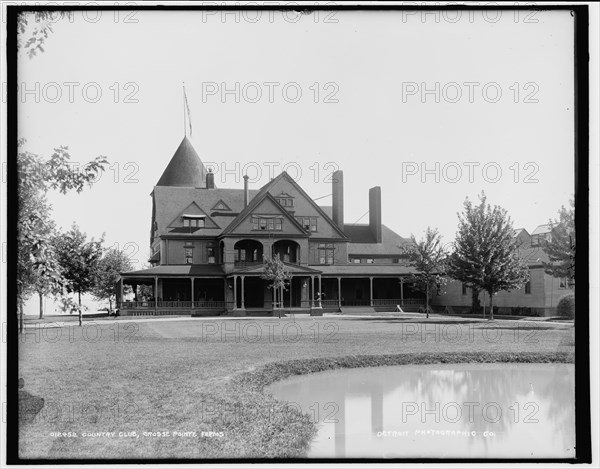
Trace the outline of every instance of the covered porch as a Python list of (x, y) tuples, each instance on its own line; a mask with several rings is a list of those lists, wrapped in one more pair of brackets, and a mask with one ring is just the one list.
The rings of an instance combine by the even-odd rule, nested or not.
[(264, 273), (264, 266), (260, 264), (247, 266), (238, 266), (234, 271), (227, 275), (228, 299), (228, 306), (232, 306), (229, 312), (236, 316), (250, 315), (265, 312), (273, 314), (279, 310), (295, 313), (309, 313), (315, 315), (322, 314), (320, 299), (320, 271), (291, 263), (286, 263), (286, 269), (291, 275), (291, 279), (286, 282), (286, 287), (274, 291), (269, 281), (261, 278)]
[(122, 273), (117, 288), (117, 301), (120, 314), (126, 316), (159, 315), (216, 315), (224, 313), (227, 309), (225, 274), (219, 265), (191, 266), (161, 266), (140, 271)]
[(399, 306), (405, 311), (418, 311), (421, 306), (425, 305), (425, 294), (415, 288), (409, 280), (408, 274), (392, 275), (381, 273), (377, 274), (368, 272), (366, 276), (358, 273), (351, 275), (333, 275), (329, 274), (323, 275), (322, 284), (322, 305), (326, 310), (340, 311), (344, 307), (362, 307), (371, 308), (378, 312), (392, 312)]

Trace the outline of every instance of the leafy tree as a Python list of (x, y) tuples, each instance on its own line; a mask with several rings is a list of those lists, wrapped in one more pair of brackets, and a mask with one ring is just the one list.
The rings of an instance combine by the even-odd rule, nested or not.
[(62, 234), (57, 238), (56, 245), (56, 251), (58, 260), (64, 276), (67, 281), (66, 286), (68, 292), (78, 294), (78, 303), (79, 325), (82, 326), (82, 316), (81, 295), (92, 290), (95, 281), (99, 263), (101, 259), (103, 251), (103, 238), (96, 242), (93, 238), (88, 242), (86, 234), (81, 232), (76, 224), (73, 225), (69, 232)]
[(28, 55), (30, 59), (36, 56), (38, 52), (44, 52), (44, 45), (49, 36), (53, 31), (52, 24), (65, 17), (71, 17), (72, 13), (68, 12), (36, 11), (34, 12), (23, 12), (17, 18), (17, 29), (18, 33), (17, 40), (17, 46), (19, 50), (23, 51)]
[(62, 194), (74, 190), (79, 193), (87, 185), (91, 186), (108, 162), (102, 155), (76, 171), (70, 165), (70, 155), (67, 147), (60, 147), (55, 150), (48, 160), (44, 160), (38, 155), (24, 150), (25, 140), (21, 138), (18, 143), (19, 151), (17, 155), (17, 174), (18, 178), (17, 191), (18, 204), (17, 223), (17, 299), (20, 315), (20, 330), (23, 331), (23, 303), (35, 291), (49, 292), (64, 302), (65, 306), (69, 308), (68, 297), (62, 295), (65, 280), (62, 275), (61, 268), (56, 256), (53, 242), (54, 225), (51, 219), (51, 207), (46, 198), (47, 191), (58, 189)]
[(276, 300), (277, 296), (277, 292), (279, 292), (280, 306), (278, 314), (278, 317), (281, 318), (281, 312), (283, 305), (283, 292), (287, 289), (286, 286), (292, 277), (291, 273), (285, 268), (285, 264), (281, 260), (279, 254), (277, 254), (271, 258), (265, 257), (263, 264), (264, 266), (264, 272), (260, 277), (270, 282), (269, 288), (273, 290), (273, 299)]
[(425, 233), (425, 237), (419, 240), (412, 236), (412, 244), (405, 246), (405, 252), (407, 253), (409, 265), (415, 268), (417, 272), (412, 274), (409, 279), (417, 288), (425, 293), (426, 301), (426, 317), (429, 318), (430, 307), (429, 304), (433, 293), (439, 294), (440, 290), (448, 282), (444, 276), (446, 267), (446, 254), (438, 230), (428, 227)]
[(120, 272), (132, 271), (133, 267), (128, 255), (124, 251), (112, 248), (105, 251), (102, 257), (98, 263), (97, 268), (94, 273), (94, 279), (91, 291), (95, 298), (99, 300), (108, 300), (109, 304), (109, 311), (113, 310), (113, 298), (117, 302), (117, 283), (120, 277)]
[[(43, 161), (38, 155), (22, 150), (26, 139), (19, 139), (17, 160), (18, 182), (17, 256), (17, 302), (20, 315), (19, 328), (23, 332), (23, 306), (26, 299), (35, 291), (40, 295), (40, 318), (42, 315), (43, 295), (53, 293), (63, 304), (64, 309), (73, 309), (74, 305), (68, 296), (63, 295), (63, 280), (51, 241), (52, 235), (50, 214), (51, 208), (46, 199), (46, 193), (51, 189), (59, 189), (62, 194), (71, 190), (82, 191), (86, 184), (91, 186), (108, 161), (103, 155), (91, 161), (78, 171), (70, 167), (68, 147), (55, 148), (54, 152), (48, 161)], [(25, 52), (31, 60), (39, 52), (44, 52), (44, 45), (49, 34), (53, 32), (52, 24), (66, 16), (71, 18), (72, 12), (33, 11), (20, 13), (17, 18), (17, 47), (20, 52)]]
[(498, 206), (491, 207), (487, 202), (486, 195), (482, 192), (479, 205), (475, 206), (467, 198), (464, 203), (464, 212), (458, 215), (459, 219), (459, 225), (453, 251), (449, 258), (448, 272), (451, 277), (479, 290), (487, 291), (490, 297), (490, 319), (493, 319), (493, 297), (498, 292), (522, 288), (529, 277), (527, 265), (519, 255), (518, 242), (514, 235), (512, 222), (505, 209)]
[(549, 275), (561, 278), (566, 277), (574, 281), (575, 276), (575, 238), (574, 201), (571, 200), (569, 209), (562, 206), (558, 213), (559, 217), (558, 220), (549, 220), (549, 223), (552, 227), (550, 241), (542, 240), (541, 245), (544, 252), (548, 255), (550, 262), (543, 262), (545, 272)]

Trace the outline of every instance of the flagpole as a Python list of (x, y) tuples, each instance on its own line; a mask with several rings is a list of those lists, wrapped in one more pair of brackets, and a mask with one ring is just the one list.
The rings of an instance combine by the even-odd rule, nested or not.
[(187, 125), (186, 121), (186, 117), (185, 94), (185, 84), (183, 81), (183, 114), (184, 120), (183, 118), (184, 130), (184, 137), (187, 136), (187, 132), (186, 129)]

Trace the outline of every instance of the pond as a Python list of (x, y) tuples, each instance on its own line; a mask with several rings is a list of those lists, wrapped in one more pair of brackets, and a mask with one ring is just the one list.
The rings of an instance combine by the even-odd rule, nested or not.
[(304, 375), (274, 383), (267, 388), (267, 392), (310, 415), (320, 430), (310, 446), (308, 457), (319, 458), (453, 458), (571, 458), (575, 456), (574, 385), (574, 366), (570, 364), (503, 364), (410, 365), (386, 367), (345, 369)]

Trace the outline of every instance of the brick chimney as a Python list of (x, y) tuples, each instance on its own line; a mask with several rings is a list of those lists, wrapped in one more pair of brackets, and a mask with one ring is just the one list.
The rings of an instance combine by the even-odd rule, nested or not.
[(248, 206), (249, 200), (249, 187), (248, 182), (249, 176), (247, 175), (245, 175), (243, 176), (244, 180), (244, 208)]
[(369, 190), (369, 223), (370, 229), (377, 243), (382, 243), (382, 232), (381, 197), (381, 190), (380, 186), (376, 186)]
[(345, 229), (344, 228), (344, 211), (343, 188), (343, 171), (337, 169), (332, 175), (332, 219), (341, 230)]
[(212, 172), (212, 168), (209, 168), (207, 173), (206, 176), (206, 188), (209, 189), (214, 189), (215, 185), (214, 184), (214, 173)]

